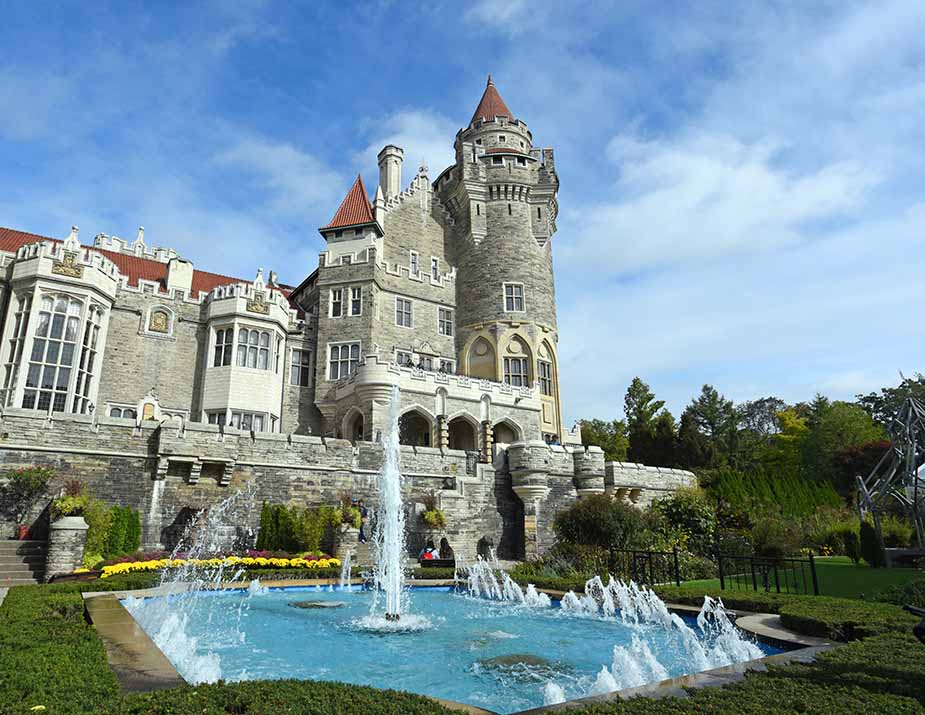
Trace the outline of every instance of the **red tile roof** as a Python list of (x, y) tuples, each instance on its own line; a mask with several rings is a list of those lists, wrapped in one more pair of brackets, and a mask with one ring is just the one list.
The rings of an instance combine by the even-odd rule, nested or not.
[[(129, 285), (136, 286), (140, 280), (159, 282), (162, 290), (166, 290), (168, 267), (166, 263), (102, 249), (84, 246), (103, 255), (117, 265), (122, 274), (127, 276)], [(35, 234), (0, 227), (0, 251), (14, 253), (22, 246), (42, 241), (62, 242), (60, 240)], [(191, 290), (192, 295), (196, 296), (200, 292), (208, 292), (218, 286), (251, 281), (194, 269)]]
[(510, 119), (514, 119), (514, 114), (510, 111), (497, 91), (490, 75), (489, 74), (486, 88), (471, 120), (470, 124), (478, 119), (482, 119), (488, 121), (494, 120), (496, 116), (504, 116)]
[(343, 201), (330, 223), (320, 230), (324, 230), (363, 225), (375, 222), (372, 207), (360, 174)]

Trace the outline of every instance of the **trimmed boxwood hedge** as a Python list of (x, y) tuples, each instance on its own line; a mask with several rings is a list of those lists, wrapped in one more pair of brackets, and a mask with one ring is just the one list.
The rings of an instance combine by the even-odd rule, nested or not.
[(662, 586), (656, 589), (661, 597), (668, 602), (698, 606), (702, 605), (704, 595), (721, 598), (726, 606), (733, 609), (758, 612), (779, 613), (784, 626), (806, 635), (841, 641), (849, 641), (889, 632), (911, 632), (912, 626), (920, 620), (905, 612), (896, 605), (820, 596), (809, 596), (756, 592), (736, 592), (687, 587), (677, 587)]
[(95, 630), (85, 619), (81, 592), (130, 589), (150, 586), (153, 574), (133, 574), (92, 582), (76, 582), (11, 588), (0, 610), (0, 713), (29, 713), (32, 707), (45, 705), (47, 715), (72, 715), (87, 713), (154, 715), (197, 713), (207, 715), (276, 715), (280, 713), (323, 715), (334, 713), (365, 715), (445, 715), (450, 712), (434, 701), (416, 695), (343, 684), (308, 681), (265, 681), (185, 687), (152, 693), (121, 695), (116, 678), (107, 663), (104, 647)]
[[(179, 715), (190, 712), (205, 715), (268, 715), (278, 713), (384, 715), (450, 713), (435, 702), (418, 696), (343, 684), (308, 681), (262, 681), (177, 688), (153, 693), (121, 695), (97, 632), (84, 620), (81, 591), (116, 590), (146, 587), (157, 581), (157, 574), (142, 573), (115, 577), (106, 580), (11, 588), (0, 612), (0, 713), (28, 713), (33, 706), (44, 705), (49, 715), (85, 713), (140, 715)], [(766, 673), (750, 673), (739, 684), (691, 691), (687, 699), (635, 699), (566, 710), (591, 715), (671, 713), (676, 715), (770, 713), (925, 713), (925, 648), (908, 633), (915, 620), (895, 606), (821, 597), (779, 596), (775, 594), (716, 592), (732, 608), (778, 612), (797, 630), (827, 637), (856, 640), (820, 655), (814, 663), (771, 666)], [(665, 600), (700, 605), (704, 590), (665, 587), (658, 590)]]

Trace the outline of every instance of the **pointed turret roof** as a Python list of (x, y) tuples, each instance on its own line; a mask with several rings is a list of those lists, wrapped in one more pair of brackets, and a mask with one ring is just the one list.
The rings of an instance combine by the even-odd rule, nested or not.
[(494, 85), (491, 75), (489, 73), (486, 87), (478, 106), (470, 122), (470, 124), (478, 119), (482, 119), (488, 121), (494, 120), (495, 116), (504, 116), (510, 119), (515, 118), (501, 97)]
[(359, 174), (356, 180), (344, 199), (336, 213), (328, 225), (324, 226), (321, 230), (325, 230), (370, 224), (375, 222), (372, 208), (362, 179)]

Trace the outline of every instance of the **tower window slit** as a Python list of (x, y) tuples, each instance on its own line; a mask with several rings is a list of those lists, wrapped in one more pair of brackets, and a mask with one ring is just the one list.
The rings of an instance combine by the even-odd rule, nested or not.
[(512, 207), (510, 203), (508, 203), (508, 207), (507, 205), (509, 215), (512, 215)]

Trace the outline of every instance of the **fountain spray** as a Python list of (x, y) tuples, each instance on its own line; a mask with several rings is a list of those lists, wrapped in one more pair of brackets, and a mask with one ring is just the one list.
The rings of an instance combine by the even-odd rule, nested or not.
[(385, 617), (387, 621), (399, 621), (402, 613), (402, 603), (401, 594), (404, 577), (403, 571), (405, 518), (402, 506), (400, 460), (399, 406), (400, 402), (398, 385), (392, 387), (389, 428), (384, 437), (384, 462), (379, 477), (379, 500), (374, 541), (377, 553), (375, 572), (376, 586), (385, 593)]

